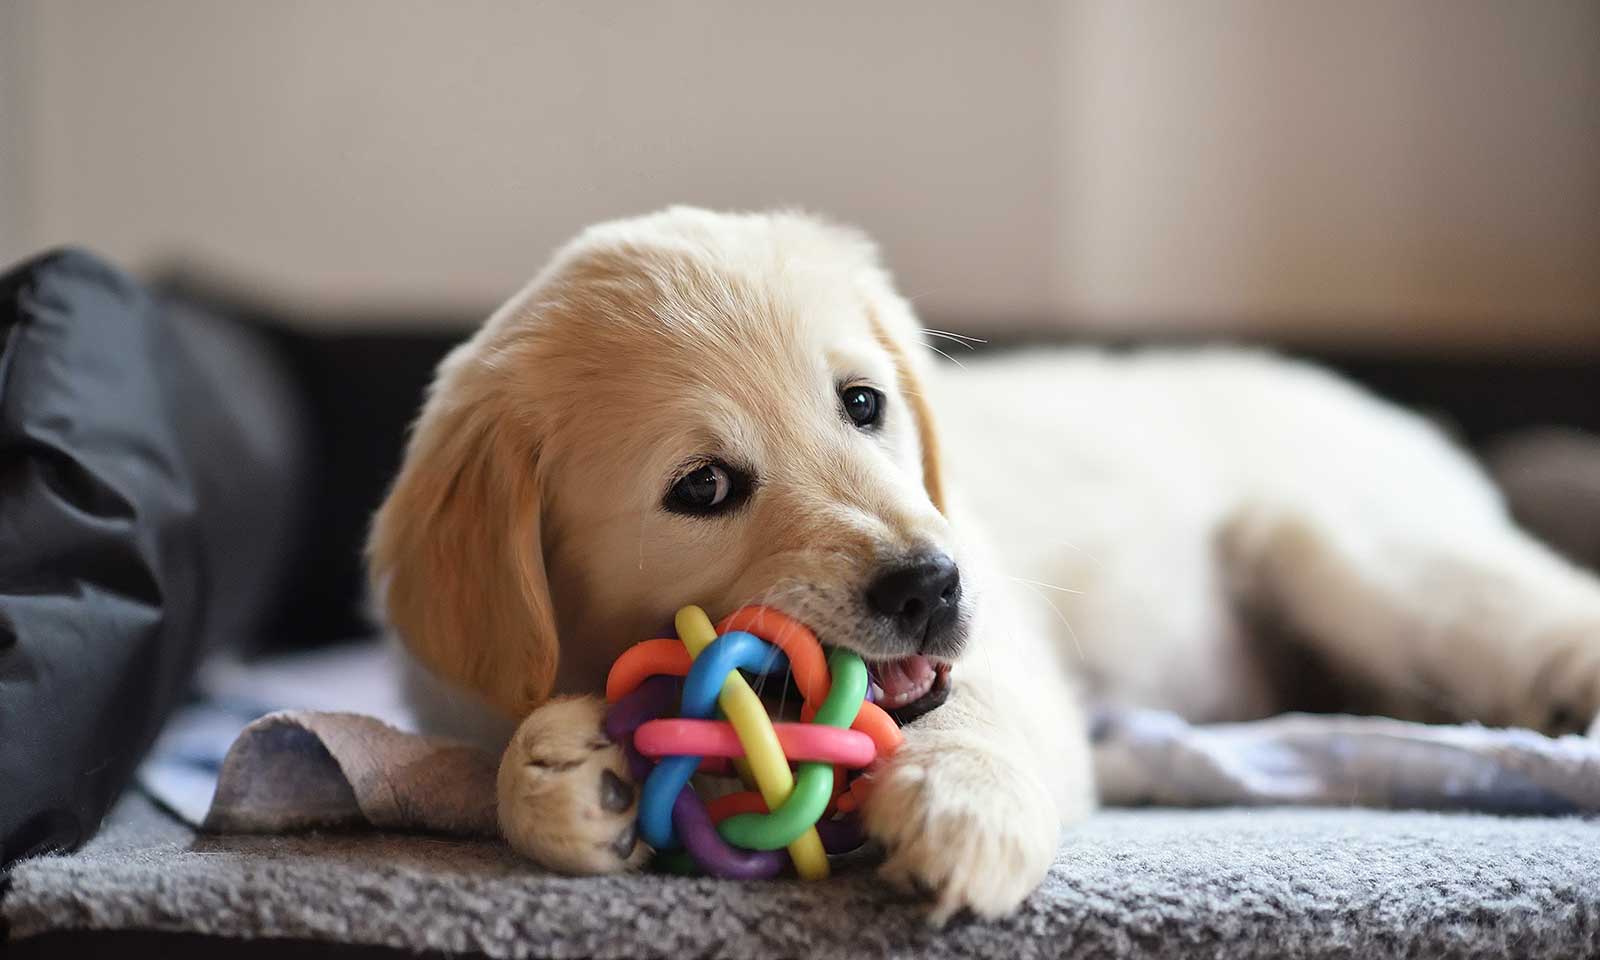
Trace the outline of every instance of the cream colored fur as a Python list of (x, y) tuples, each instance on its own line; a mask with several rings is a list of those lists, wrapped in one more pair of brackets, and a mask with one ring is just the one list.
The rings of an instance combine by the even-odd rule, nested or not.
[[(878, 564), (923, 546), (945, 550), (961, 563), (966, 651), (955, 667), (951, 702), (915, 723), (874, 790), (865, 823), (886, 849), (885, 877), (931, 896), (935, 920), (966, 908), (988, 916), (1009, 912), (1038, 884), (1056, 851), (1059, 829), (1088, 815), (1094, 801), (1080, 698), (1084, 693), (1174, 709), (1195, 720), (1257, 717), (1295, 704), (1263, 650), (1291, 643), (1319, 656), (1363, 702), (1397, 715), (1559, 728), (1600, 711), (1600, 586), (1518, 532), (1478, 470), (1424, 422), (1315, 370), (1249, 351), (1145, 354), (1045, 351), (933, 367), (913, 317), (861, 235), (796, 214), (728, 215), (677, 209), (587, 230), (444, 363), (372, 538), (371, 566), (387, 617), (451, 702), (522, 724), (507, 747), (500, 775), (500, 820), (510, 844), (546, 866), (578, 873), (629, 869), (643, 857), (626, 832), (636, 810), (600, 781), (623, 770), (618, 752), (598, 736), (604, 670), (625, 645), (660, 632), (678, 605), (696, 601), (717, 615), (757, 599), (789, 609), (830, 641), (887, 656), (860, 612), (859, 593)], [(738, 514), (714, 519), (669, 515), (659, 502), (680, 464), (709, 453), (741, 459), (762, 479)], [(848, 377), (878, 385), (889, 398), (884, 431), (866, 436), (841, 420), (835, 390)]]

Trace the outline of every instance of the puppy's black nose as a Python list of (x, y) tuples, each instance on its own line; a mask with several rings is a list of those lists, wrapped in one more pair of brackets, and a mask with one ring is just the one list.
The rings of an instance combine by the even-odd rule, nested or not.
[(959, 571), (955, 562), (945, 554), (928, 554), (884, 571), (867, 587), (866, 594), (868, 606), (874, 613), (891, 620), (902, 635), (917, 642), (920, 649), (933, 639), (953, 620), (961, 593)]

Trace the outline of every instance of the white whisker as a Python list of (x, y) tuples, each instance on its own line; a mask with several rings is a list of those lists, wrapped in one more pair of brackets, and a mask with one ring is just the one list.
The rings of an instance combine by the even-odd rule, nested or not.
[(1068, 540), (1062, 539), (1060, 540), (1050, 541), (1059, 545), (1064, 546), (1076, 551), (1095, 564), (1103, 567), (1103, 564), (1099, 558), (1087, 550)]
[(923, 345), (953, 363), (960, 368), (965, 369), (964, 365), (960, 361), (931, 344), (924, 343)]
[(927, 327), (923, 327), (926, 332), (939, 336), (960, 341), (978, 344), (987, 344), (989, 341), (985, 339), (943, 330)]
[(950, 287), (936, 287), (922, 290), (914, 294), (908, 294), (904, 297), (908, 303), (914, 303), (923, 298), (943, 292)]
[(939, 332), (925, 329), (923, 332), (929, 335), (956, 343), (970, 350), (975, 350), (976, 348), (973, 344), (959, 338)]
[(1035, 580), (1008, 575), (1008, 578), (1018, 582), (1074, 595), (1083, 595), (1084, 591)]
[(1081, 662), (1087, 662), (1083, 649), (1074, 629), (1064, 614), (1048, 596), (1036, 590), (1031, 586), (1032, 582), (1018, 578), (1012, 578), (1025, 585), (1049, 606), (1066, 629), (1072, 640), (1078, 656)]

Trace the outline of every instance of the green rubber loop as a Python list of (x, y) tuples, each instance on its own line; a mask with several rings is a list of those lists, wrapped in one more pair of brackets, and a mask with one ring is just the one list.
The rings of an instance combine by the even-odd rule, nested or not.
[[(832, 795), (834, 770), (830, 763), (806, 762), (798, 765), (794, 787), (789, 797), (778, 809), (765, 814), (749, 813), (732, 816), (718, 825), (718, 833), (732, 845), (752, 850), (776, 850), (786, 847), (821, 818)], [(831, 689), (812, 722), (843, 729), (853, 723), (866, 696), (868, 677), (867, 667), (859, 655), (843, 650), (835, 650), (829, 654)]]
[(845, 650), (835, 650), (830, 653), (828, 662), (832, 686), (829, 693), (812, 722), (843, 729), (849, 728), (859, 713), (866, 696), (868, 681), (868, 673), (865, 663), (859, 655)]

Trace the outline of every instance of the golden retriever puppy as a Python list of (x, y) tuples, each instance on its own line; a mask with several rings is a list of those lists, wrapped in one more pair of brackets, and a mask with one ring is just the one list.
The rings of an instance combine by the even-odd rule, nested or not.
[(646, 855), (632, 828), (636, 795), (619, 751), (599, 733), (605, 671), (627, 645), (669, 630), (674, 610), (693, 601), (716, 617), (750, 602), (773, 604), (869, 659), (882, 701), (909, 722), (905, 747), (881, 770), (863, 817), (892, 881), (932, 896), (936, 920), (964, 908), (988, 916), (1012, 910), (1041, 880), (1057, 852), (1060, 829), (1089, 813), (1094, 798), (1080, 692), (1174, 709), (1195, 720), (1257, 717), (1296, 703), (1271, 666), (1284, 646), (1313, 654), (1360, 705), (1404, 716), (1460, 718), (1552, 728), (1586, 722), (1600, 706), (1600, 587), (1516, 531), (1481, 475), (1421, 421), (1314, 370), (1246, 352), (1135, 355), (1061, 351), (932, 368), (914, 316), (862, 234), (794, 213), (727, 215), (683, 208), (588, 229), (442, 363), (368, 547), (373, 582), (388, 622), (447, 692), (445, 714), (485, 709), (514, 725), (499, 776), (500, 824), (513, 847), (551, 868), (586, 874), (637, 867)]

